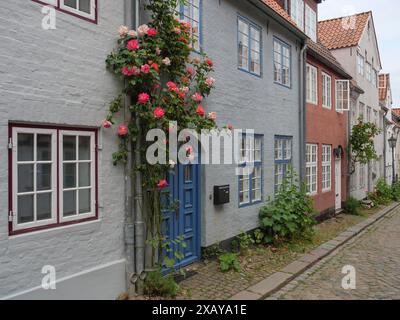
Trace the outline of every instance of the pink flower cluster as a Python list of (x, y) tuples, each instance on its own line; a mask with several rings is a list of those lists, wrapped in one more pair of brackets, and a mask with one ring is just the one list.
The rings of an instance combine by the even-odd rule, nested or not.
[(140, 70), (136, 67), (134, 66), (130, 68), (125, 66), (125, 67), (122, 68), (121, 73), (126, 76), (129, 76), (136, 75), (140, 74)]
[(138, 103), (144, 105), (145, 105), (149, 102), (150, 98), (150, 95), (147, 93), (141, 93), (140, 95), (139, 93), (138, 99)]

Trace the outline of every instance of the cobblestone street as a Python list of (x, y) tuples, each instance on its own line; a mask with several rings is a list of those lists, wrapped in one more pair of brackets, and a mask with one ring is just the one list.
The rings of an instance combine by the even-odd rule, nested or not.
[[(339, 300), (362, 299), (400, 299), (400, 209), (398, 208), (378, 222), (350, 242), (327, 257), (283, 288), (267, 299), (308, 299), (312, 300), (319, 299)], [(346, 276), (342, 272), (342, 268), (347, 265), (355, 266), (356, 272), (356, 290), (343, 290), (342, 285), (342, 279)]]

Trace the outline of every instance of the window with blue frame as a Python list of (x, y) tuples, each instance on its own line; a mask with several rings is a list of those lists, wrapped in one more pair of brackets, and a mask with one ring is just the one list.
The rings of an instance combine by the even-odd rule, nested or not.
[(238, 17), (238, 63), (239, 69), (246, 71), (259, 76), (261, 75), (261, 28), (242, 17)]
[(274, 37), (274, 82), (290, 87), (291, 85), (291, 47), (287, 44), (280, 40)]
[(240, 152), (239, 156), (240, 160), (240, 165), (242, 168), (242, 175), (239, 175), (239, 205), (242, 206), (258, 203), (262, 201), (262, 176), (263, 172), (262, 167), (263, 159), (262, 155), (263, 149), (263, 135), (242, 135), (240, 141)]
[(275, 139), (275, 193), (278, 193), (283, 183), (283, 182), (287, 175), (289, 169), (292, 164), (292, 137), (277, 136)]
[(193, 47), (196, 51), (200, 52), (201, 42), (201, 17), (200, 12), (201, 4), (201, 0), (186, 0), (186, 4), (178, 4), (177, 11), (179, 13), (180, 19), (186, 21), (190, 23), (192, 27), (192, 31)]

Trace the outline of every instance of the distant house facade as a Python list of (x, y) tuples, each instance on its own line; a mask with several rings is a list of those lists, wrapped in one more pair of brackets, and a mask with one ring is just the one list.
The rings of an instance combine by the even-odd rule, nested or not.
[(384, 132), (383, 134), (385, 115), (380, 106), (378, 91), (378, 75), (382, 68), (377, 40), (373, 21), (372, 12), (366, 12), (352, 16), (333, 19), (319, 22), (318, 32), (320, 41), (330, 50), (333, 55), (349, 73), (352, 77), (354, 82), (363, 92), (358, 98), (353, 96), (351, 102), (352, 106), (350, 114), (350, 121), (353, 126), (361, 117), (363, 121), (375, 123), (382, 131), (375, 139), (375, 143), (378, 159), (366, 165), (356, 164), (355, 172), (351, 175), (350, 188), (350, 192), (352, 196), (358, 199), (362, 199), (366, 197), (369, 192), (373, 191), (377, 181), (385, 176), (384, 149)]

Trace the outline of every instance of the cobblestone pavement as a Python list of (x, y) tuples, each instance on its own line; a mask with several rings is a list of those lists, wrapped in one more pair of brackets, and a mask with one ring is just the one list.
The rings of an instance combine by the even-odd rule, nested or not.
[[(268, 300), (281, 299), (310, 300), (324, 299), (333, 300), (370, 299), (400, 299), (400, 207), (355, 238), (343, 247), (337, 250), (273, 295)], [(342, 268), (347, 265), (354, 266), (356, 271), (356, 290), (343, 290), (342, 285), (342, 279), (346, 276), (342, 272)]]

